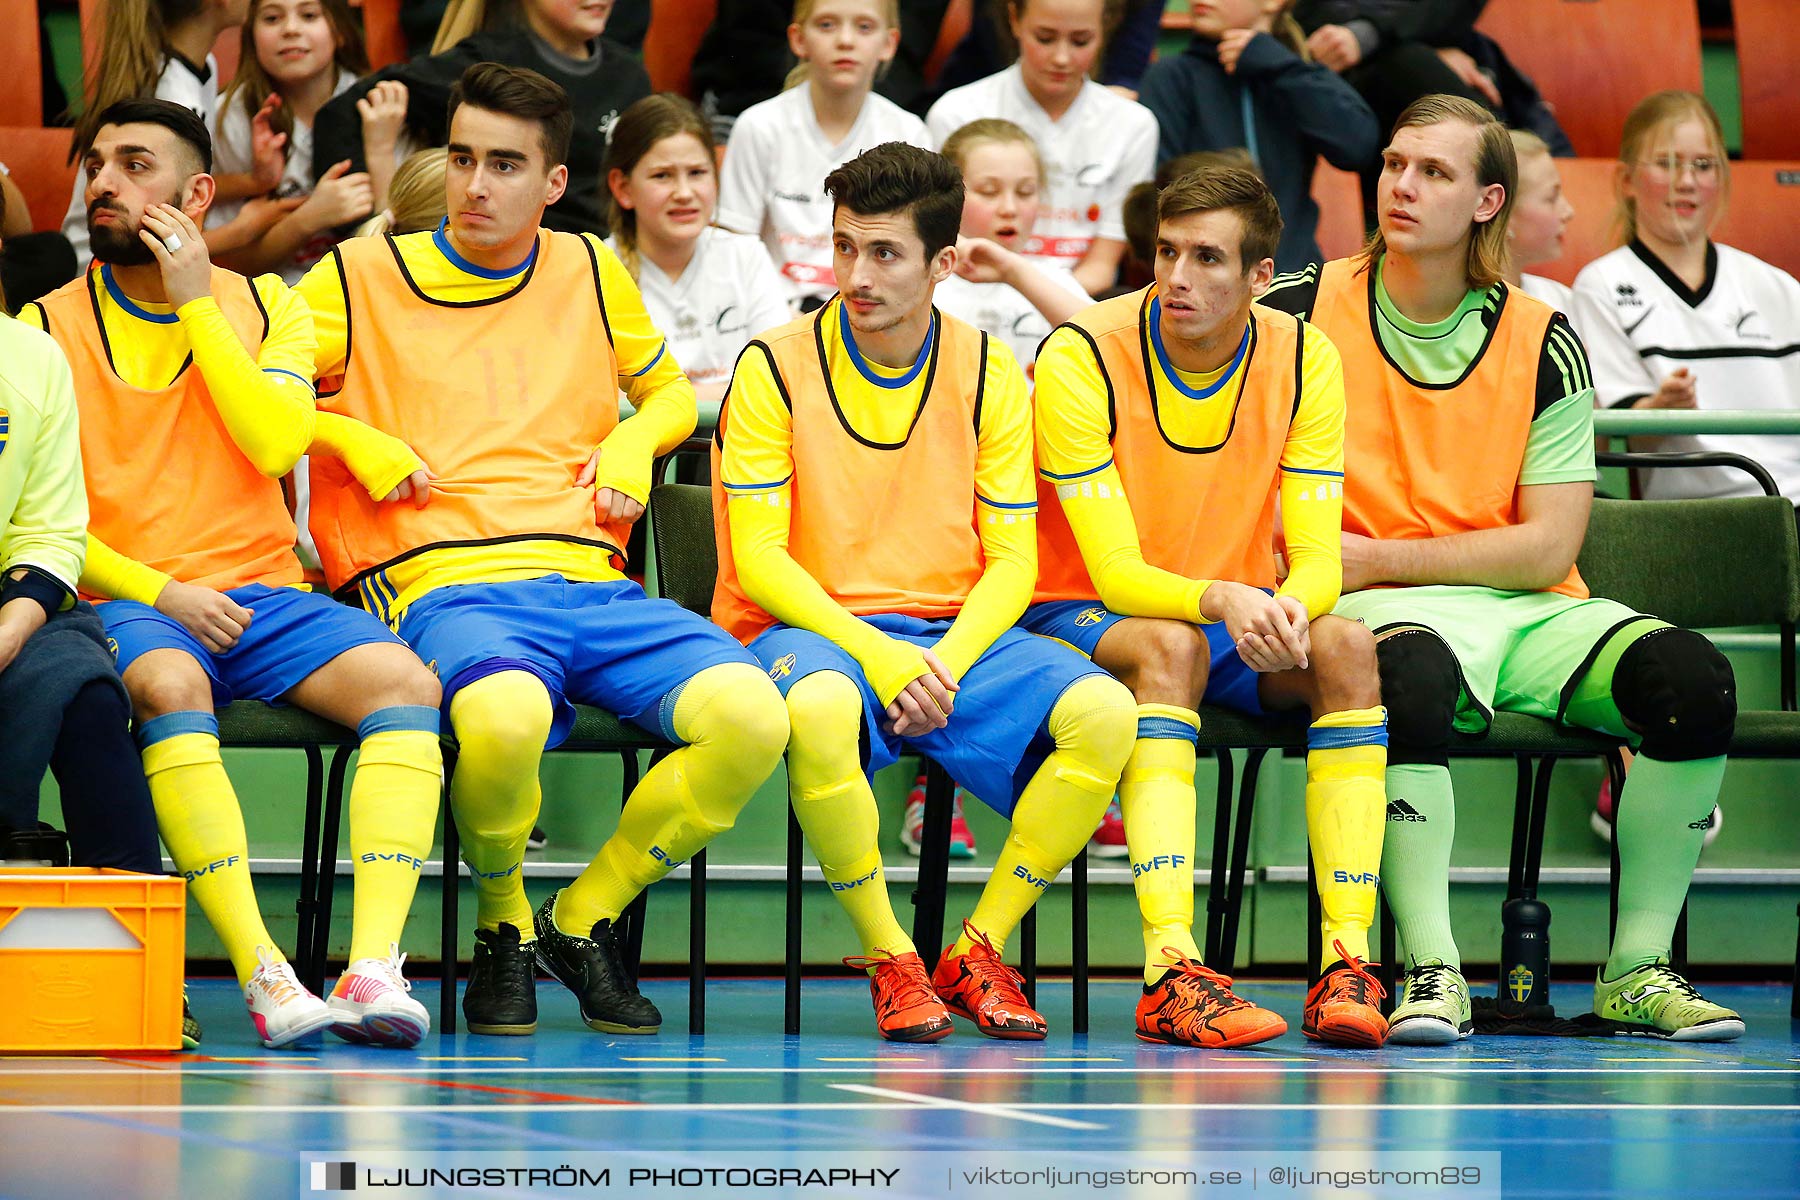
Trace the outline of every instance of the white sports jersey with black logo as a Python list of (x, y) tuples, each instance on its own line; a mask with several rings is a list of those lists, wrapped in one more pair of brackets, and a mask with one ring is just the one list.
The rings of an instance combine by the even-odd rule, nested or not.
[[(1729, 246), (1708, 246), (1706, 279), (1698, 290), (1690, 289), (1647, 249), (1634, 242), (1592, 262), (1577, 276), (1569, 315), (1588, 352), (1599, 405), (1618, 408), (1656, 392), (1662, 380), (1682, 366), (1695, 376), (1698, 408), (1788, 410), (1800, 408), (1800, 283), (1782, 270)], [(1725, 451), (1750, 456), (1769, 470), (1784, 495), (1800, 502), (1800, 437), (1777, 435), (1702, 435), (1665, 438), (1660, 449)], [(1760, 494), (1746, 474), (1727, 468), (1681, 468), (1642, 472), (1646, 497), (1679, 498)]]
[(1018, 64), (947, 93), (930, 108), (926, 122), (933, 147), (939, 147), (961, 126), (982, 118), (1003, 118), (1020, 126), (1034, 139), (1045, 168), (1046, 186), (1030, 252), (1070, 268), (1081, 261), (1095, 237), (1124, 241), (1122, 203), (1133, 184), (1153, 178), (1159, 126), (1151, 111), (1089, 80), (1063, 117), (1053, 121), (1027, 90)]
[(885, 98), (872, 93), (866, 98), (854, 126), (839, 144), (828, 144), (814, 114), (809, 84), (801, 84), (743, 111), (734, 125), (725, 156), (716, 221), (725, 228), (761, 237), (794, 299), (827, 299), (837, 291), (832, 268), (832, 202), (824, 191), (824, 178), (839, 166), (881, 143), (896, 141), (929, 147), (923, 122)]
[[(739, 354), (753, 337), (790, 319), (787, 294), (762, 242), (755, 237), (710, 227), (699, 234), (692, 259), (673, 281), (655, 264), (640, 257), (638, 282), (647, 312), (689, 380), (697, 386), (728, 382)], [(605, 243), (617, 252), (613, 239)]]
[[(1039, 345), (1050, 333), (1052, 325), (1022, 293), (1003, 282), (977, 283), (952, 274), (934, 291), (934, 302), (940, 310), (1000, 338), (1012, 350), (1030, 379)], [(1090, 299), (1075, 277), (1065, 268), (1045, 265), (1041, 269), (1058, 284), (1084, 302)]]

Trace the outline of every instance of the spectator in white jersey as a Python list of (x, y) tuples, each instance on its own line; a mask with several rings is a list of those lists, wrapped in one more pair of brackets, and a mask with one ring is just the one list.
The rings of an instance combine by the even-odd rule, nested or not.
[[(1728, 164), (1718, 117), (1701, 95), (1673, 90), (1655, 93), (1638, 104), (1625, 123), (1615, 181), (1625, 245), (1592, 262), (1577, 276), (1570, 316), (1589, 352), (1599, 405), (1619, 408), (1656, 409), (1716, 408), (1790, 410), (1800, 404), (1800, 284), (1787, 272), (1710, 238), (1729, 196)], [(1632, 439), (1632, 449), (1676, 451), (1717, 450), (1745, 454), (1767, 467), (1785, 496), (1800, 502), (1800, 438), (1778, 435), (1696, 435)], [(1644, 472), (1642, 487), (1648, 498), (1683, 498), (1756, 494), (1756, 486), (1745, 473), (1727, 467)]]
[(752, 337), (791, 318), (785, 291), (761, 240), (712, 226), (718, 191), (715, 148), (708, 121), (689, 100), (662, 92), (637, 101), (622, 114), (609, 143), (606, 165), (611, 235), (606, 242), (636, 280), (653, 323), (667, 336), (669, 350), (692, 382), (701, 405), (722, 401), (737, 357)]
[(1044, 171), (1035, 143), (1025, 131), (1010, 121), (990, 117), (967, 124), (947, 138), (941, 152), (964, 174), (965, 194), (955, 273), (938, 286), (934, 299), (939, 308), (1006, 342), (1030, 377), (1040, 342), (1056, 327), (1092, 302), (1069, 269), (1021, 253), (1032, 236), (1040, 209)]
[(1571, 288), (1557, 281), (1525, 272), (1528, 267), (1561, 259), (1564, 251), (1564, 237), (1575, 210), (1564, 193), (1559, 172), (1546, 142), (1532, 132), (1514, 129), (1509, 131), (1518, 165), (1518, 193), (1513, 199), (1511, 217), (1507, 229), (1508, 268), (1507, 283), (1567, 314), (1571, 306)]
[(717, 218), (725, 229), (761, 236), (787, 285), (790, 299), (805, 310), (815, 309), (836, 292), (832, 245), (833, 203), (824, 191), (825, 176), (860, 153), (892, 140), (927, 147), (926, 129), (920, 119), (872, 91), (876, 76), (895, 55), (900, 37), (898, 0), (797, 0), (788, 33), (790, 48), (800, 61), (783, 93), (746, 109), (733, 126), (724, 163)]
[(1032, 137), (1042, 157), (1047, 182), (1037, 235), (1029, 251), (1070, 269), (1090, 296), (1113, 286), (1126, 248), (1121, 206), (1132, 185), (1153, 177), (1158, 141), (1157, 118), (1146, 108), (1115, 93), (1089, 78), (1101, 54), (1107, 4), (1102, 0), (1007, 0), (1007, 12), (1020, 55), (1015, 65), (945, 94), (929, 109), (926, 124), (934, 146), (941, 146), (957, 128), (981, 118), (1002, 118), (1017, 124)]

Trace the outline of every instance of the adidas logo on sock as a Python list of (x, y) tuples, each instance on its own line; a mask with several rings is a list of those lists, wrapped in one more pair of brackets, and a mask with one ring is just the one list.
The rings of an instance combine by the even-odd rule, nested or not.
[(1389, 801), (1387, 808), (1387, 819), (1391, 821), (1405, 821), (1423, 823), (1427, 822), (1427, 818), (1422, 815), (1403, 799), (1397, 798)]

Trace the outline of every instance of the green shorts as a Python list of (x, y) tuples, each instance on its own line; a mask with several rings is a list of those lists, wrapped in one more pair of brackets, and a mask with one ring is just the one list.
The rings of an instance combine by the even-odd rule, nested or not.
[[(1503, 591), (1480, 586), (1436, 585), (1369, 589), (1343, 596), (1333, 610), (1336, 615), (1364, 622), (1376, 635), (1401, 627), (1421, 627), (1436, 633), (1451, 647), (1460, 667), (1463, 690), (1454, 722), (1463, 733), (1484, 733), (1495, 710), (1521, 713), (1561, 722), (1575, 685), (1616, 631), (1642, 622), (1644, 632), (1667, 623), (1605, 598), (1576, 599), (1556, 593)], [(1617, 736), (1630, 736), (1622, 726), (1596, 729)], [(1618, 723), (1615, 710), (1605, 724)]]

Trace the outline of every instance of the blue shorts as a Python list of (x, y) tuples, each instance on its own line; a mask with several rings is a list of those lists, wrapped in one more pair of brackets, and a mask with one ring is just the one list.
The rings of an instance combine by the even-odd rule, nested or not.
[(445, 719), (455, 694), (467, 685), (500, 672), (520, 669), (537, 677), (549, 691), (556, 712), (546, 747), (555, 747), (567, 738), (576, 716), (572, 701), (595, 705), (673, 741), (672, 712), (660, 712), (664, 698), (705, 668), (725, 663), (756, 663), (738, 642), (715, 625), (667, 600), (649, 598), (638, 584), (629, 580), (577, 583), (552, 575), (507, 583), (451, 585), (434, 590), (406, 609), (397, 630), (442, 681)]
[[(1126, 618), (1107, 609), (1095, 601), (1050, 601), (1029, 606), (1020, 623), (1020, 627), (1040, 636), (1063, 642), (1091, 659), (1103, 633)], [(1259, 675), (1242, 660), (1224, 623), (1198, 625), (1207, 640), (1210, 651), (1208, 682), (1203, 702), (1258, 717), (1265, 712), (1259, 698)]]
[[(797, 681), (820, 670), (839, 671), (856, 683), (863, 697), (867, 754), (865, 770), (870, 775), (896, 761), (904, 746), (924, 754), (947, 770), (959, 783), (1002, 816), (1010, 816), (1019, 794), (1054, 747), (1046, 729), (1050, 713), (1066, 689), (1080, 678), (1104, 673), (1083, 658), (1013, 628), (1002, 634), (961, 680), (952, 718), (946, 727), (915, 737), (898, 738), (885, 730), (886, 712), (859, 665), (848, 653), (818, 634), (777, 624), (749, 644), (784, 696)], [(936, 645), (951, 623), (888, 613), (860, 618), (886, 634), (927, 648)]]
[(291, 587), (271, 588), (259, 583), (226, 590), (225, 595), (253, 614), (237, 644), (223, 654), (214, 654), (177, 621), (149, 606), (134, 601), (114, 600), (97, 606), (119, 671), (122, 675), (139, 656), (156, 649), (180, 649), (196, 659), (209, 676), (216, 707), (238, 699), (275, 702), (324, 665), (350, 649), (369, 643), (402, 643), (374, 616), (336, 601), (323, 594)]

